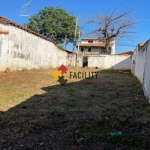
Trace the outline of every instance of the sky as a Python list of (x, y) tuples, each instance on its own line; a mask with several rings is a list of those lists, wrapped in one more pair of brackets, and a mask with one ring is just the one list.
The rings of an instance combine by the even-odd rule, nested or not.
[[(83, 27), (82, 32), (82, 37), (80, 38), (85, 38), (87, 37), (87, 33), (91, 31), (97, 27), (94, 26), (85, 24), (85, 20), (88, 20), (90, 15), (96, 14), (99, 15), (101, 14), (102, 10), (106, 12), (112, 12), (116, 7), (118, 12), (123, 12), (127, 10), (133, 10), (132, 14), (132, 18), (133, 16), (137, 24), (137, 28), (133, 30), (136, 32), (133, 37), (132, 40), (122, 39), (117, 39), (116, 42), (116, 53), (117, 53), (130, 50), (134, 50), (137, 44), (142, 42), (146, 42), (150, 37), (150, 8), (149, 10), (150, 4), (150, 0), (97, 0), (62, 0), (32, 0), (26, 14), (30, 17), (46, 7), (50, 6), (55, 7), (60, 6), (64, 9), (68, 11), (72, 11), (74, 15), (74, 16), (78, 16), (79, 18), (78, 24)], [(0, 16), (4, 17), (11, 20), (12, 21), (22, 25), (28, 22), (28, 17), (26, 16), (20, 16), (20, 11), (24, 5), (28, 3), (31, 0), (0, 0)], [(67, 49), (71, 51), (72, 49), (72, 44), (68, 44), (70, 45), (67, 45)]]

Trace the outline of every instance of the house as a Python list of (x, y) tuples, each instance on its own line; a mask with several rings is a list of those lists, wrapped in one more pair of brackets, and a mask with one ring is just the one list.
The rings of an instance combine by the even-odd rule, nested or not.
[(123, 52), (115, 54), (115, 55), (119, 55), (130, 56), (128, 55), (132, 56), (133, 55), (133, 51), (125, 51), (127, 52)]
[[(80, 40), (82, 41), (81, 42), (78, 46), (78, 54), (89, 55), (95, 55), (106, 54), (106, 49), (105, 47), (106, 43), (98, 41), (100, 40), (96, 38), (84, 38)], [(113, 39), (110, 43), (110, 48), (109, 46), (110, 54), (115, 54), (115, 39)]]
[[(88, 61), (89, 57), (96, 56), (106, 55), (107, 53), (106, 54), (106, 49), (105, 47), (106, 43), (102, 42), (97, 38), (84, 38), (80, 40), (82, 41), (81, 42), (78, 46), (77, 57), (79, 58), (77, 58), (78, 60), (81, 56), (82, 58), (82, 65), (83, 67), (88, 66)], [(112, 39), (110, 43), (109, 48), (110, 54), (115, 54), (115, 39)], [(76, 61), (79, 62), (79, 60)]]

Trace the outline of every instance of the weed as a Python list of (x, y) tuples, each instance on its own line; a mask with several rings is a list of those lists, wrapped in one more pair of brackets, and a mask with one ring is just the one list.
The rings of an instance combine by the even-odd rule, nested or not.
[(6, 121), (10, 120), (14, 118), (13, 114), (8, 114), (4, 115), (0, 115), (0, 123), (2, 121)]
[(34, 117), (35, 115), (33, 112), (29, 111), (25, 113), (25, 116), (28, 117)]
[(150, 107), (147, 107), (146, 111), (148, 115), (149, 117), (150, 115)]
[(30, 123), (33, 124), (37, 124), (38, 122), (38, 120), (31, 120)]
[(121, 95), (119, 91), (118, 90), (115, 94), (118, 96), (120, 96)]
[[(90, 94), (89, 94), (91, 97), (95, 97), (96, 96), (95, 91), (93, 91), (93, 89), (91, 90)], [(95, 89), (95, 88), (94, 88)]]
[(116, 103), (117, 108), (124, 108), (132, 106), (132, 103), (130, 102), (126, 102), (124, 103)]
[(20, 106), (22, 109), (27, 109), (27, 104), (25, 103), (21, 103)]
[(71, 96), (73, 96), (74, 95), (73, 90), (74, 89), (67, 89), (66, 93)]

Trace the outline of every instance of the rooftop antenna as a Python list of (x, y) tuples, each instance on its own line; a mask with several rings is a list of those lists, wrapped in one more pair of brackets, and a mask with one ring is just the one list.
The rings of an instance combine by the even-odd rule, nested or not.
[(29, 17), (29, 14), (27, 13), (29, 8), (32, 1), (33, 0), (30, 0), (30, 1), (22, 6), (20, 10), (19, 15), (22, 16)]
[[(20, 10), (19, 15), (22, 17), (27, 17), (29, 20), (29, 9), (30, 5), (33, 0), (29, 0), (29, 2), (23, 5)], [(27, 20), (27, 22), (28, 22), (28, 21)], [(27, 28), (27, 25), (26, 26)]]

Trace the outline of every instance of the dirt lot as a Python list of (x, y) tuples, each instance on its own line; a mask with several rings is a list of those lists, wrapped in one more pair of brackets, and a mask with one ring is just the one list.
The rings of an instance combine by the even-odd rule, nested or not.
[[(52, 73), (57, 69), (41, 70), (37, 70), (9, 73), (0, 73), (0, 150), (112, 150), (139, 150), (146, 150), (150, 149), (150, 106), (143, 94), (141, 86), (137, 79), (130, 74), (130, 73), (107, 70), (92, 69), (86, 68), (70, 68), (64, 78), (69, 80), (64, 86), (60, 85), (52, 76)], [(85, 72), (98, 71), (98, 78), (94, 82), (86, 83), (84, 79), (70, 79), (70, 71), (75, 72)], [(111, 137), (109, 132), (114, 132), (117, 131), (122, 131), (122, 136)]]

